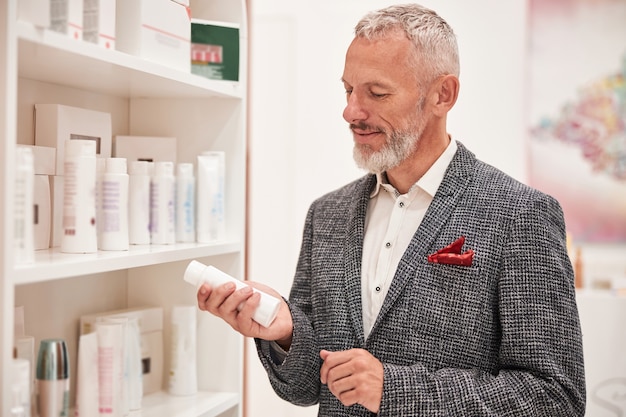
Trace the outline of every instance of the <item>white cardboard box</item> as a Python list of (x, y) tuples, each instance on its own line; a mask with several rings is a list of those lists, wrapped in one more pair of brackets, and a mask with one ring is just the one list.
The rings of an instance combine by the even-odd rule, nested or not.
[(32, 148), (34, 159), (34, 169), (35, 175), (34, 188), (34, 246), (35, 250), (46, 249), (50, 247), (51, 237), (51, 228), (52, 204), (50, 184), (50, 176), (55, 174), (56, 149), (52, 147), (25, 145), (19, 145), (20, 146)]
[(64, 175), (64, 148), (65, 140), (72, 139), (91, 139), (97, 142), (97, 157), (110, 157), (112, 145), (112, 126), (110, 113), (56, 104), (35, 104), (35, 145), (56, 148), (56, 175)]
[(35, 175), (34, 188), (34, 250), (48, 249), (50, 247), (51, 233), (52, 209), (51, 204), (51, 192), (50, 188), (49, 175)]
[(125, 136), (119, 135), (115, 137), (114, 152), (115, 156), (126, 158), (129, 164), (133, 161), (138, 160), (152, 162), (170, 162), (177, 163), (176, 149), (177, 143), (176, 138), (172, 137), (136, 136)]
[(80, 317), (80, 325), (79, 334), (85, 334), (95, 331), (95, 324), (99, 317), (132, 317), (138, 319), (141, 336), (142, 366), (143, 378), (143, 389), (144, 395), (156, 392), (162, 389), (163, 381), (164, 358), (163, 335), (163, 308), (159, 307), (139, 307), (84, 315)]
[(116, 0), (90, 0), (84, 2), (83, 17), (83, 40), (100, 45), (106, 49), (115, 49), (116, 25)]
[(116, 49), (151, 61), (190, 73), (190, 52), (191, 20), (188, 6), (171, 0), (118, 0), (116, 10)]
[(61, 244), (62, 224), (63, 202), (64, 181), (64, 177), (59, 175), (50, 175), (49, 179), (51, 206), (51, 225), (50, 240), (49, 247), (59, 247)]

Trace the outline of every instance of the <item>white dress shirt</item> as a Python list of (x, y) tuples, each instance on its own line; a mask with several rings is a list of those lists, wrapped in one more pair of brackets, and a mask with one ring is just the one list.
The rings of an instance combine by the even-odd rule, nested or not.
[(364, 331), (366, 340), (369, 335), (381, 308), (400, 260), (408, 246), (415, 232), (421, 223), (432, 200), (457, 149), (456, 141), (450, 139), (450, 144), (430, 168), (410, 189), (406, 194), (400, 194), (387, 180), (386, 175), (377, 174), (377, 184), (370, 197), (366, 214), (362, 266), (362, 298)]

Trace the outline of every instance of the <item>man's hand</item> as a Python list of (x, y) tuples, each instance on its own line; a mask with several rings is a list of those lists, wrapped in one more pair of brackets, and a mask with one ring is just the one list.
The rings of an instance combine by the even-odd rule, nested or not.
[(327, 385), (332, 394), (341, 401), (342, 405), (349, 406), (358, 403), (374, 413), (379, 412), (383, 389), (383, 366), (381, 362), (367, 351), (362, 349), (352, 349), (344, 351), (332, 352), (324, 350), (320, 351), (320, 356), (324, 362), (320, 371), (320, 378), (322, 383)]
[[(258, 283), (246, 281), (247, 287), (236, 290), (234, 283), (227, 283), (214, 288), (207, 284), (202, 284), (197, 293), (198, 306), (200, 310), (206, 311), (224, 320), (235, 330), (247, 337), (253, 337), (271, 341), (278, 341), (287, 351), (290, 345), (293, 329), (293, 323), (290, 310), (286, 302), (282, 299), (281, 295), (271, 288)], [(267, 329), (251, 319), (260, 301), (260, 294), (253, 291), (252, 287), (256, 288), (281, 300), (281, 305), (276, 318)]]

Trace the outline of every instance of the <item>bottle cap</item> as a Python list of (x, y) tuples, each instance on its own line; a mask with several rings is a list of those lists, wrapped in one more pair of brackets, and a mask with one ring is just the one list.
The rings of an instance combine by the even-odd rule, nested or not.
[(207, 266), (195, 260), (192, 260), (187, 267), (184, 274), (184, 280), (189, 283), (196, 286), (200, 284), (200, 278)]
[(157, 176), (173, 176), (174, 174), (174, 166), (173, 162), (167, 161), (158, 161), (160, 162), (155, 162), (154, 169), (154, 175)]
[(106, 158), (106, 172), (113, 174), (127, 174), (127, 162), (126, 158), (118, 157), (112, 157), (110, 158)]
[(149, 175), (149, 162), (147, 161), (141, 161), (137, 160), (135, 161), (131, 161), (128, 168), (130, 176), (131, 175)]
[(40, 343), (37, 362), (36, 377), (39, 380), (60, 380), (69, 378), (69, 360), (65, 341), (61, 339), (43, 339)]
[(178, 177), (187, 178), (191, 178), (193, 177), (193, 173), (194, 165), (191, 163), (179, 163), (177, 166), (177, 175)]

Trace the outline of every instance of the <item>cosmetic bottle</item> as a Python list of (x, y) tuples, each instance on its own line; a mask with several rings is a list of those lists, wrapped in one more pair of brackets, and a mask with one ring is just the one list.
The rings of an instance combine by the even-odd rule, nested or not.
[(225, 153), (216, 151), (207, 151), (197, 156), (197, 210), (196, 221), (197, 233), (196, 237), (198, 242), (204, 243), (211, 242), (225, 238), (225, 208), (224, 204), (225, 174)]
[(66, 343), (63, 339), (45, 339), (40, 342), (38, 355), (36, 377), (38, 413), (39, 417), (50, 417), (69, 416), (69, 395), (70, 397), (69, 360)]
[(176, 242), (195, 242), (195, 179), (193, 171), (194, 167), (192, 163), (179, 163), (177, 167), (176, 186)]
[(96, 215), (96, 224), (98, 247), (99, 249), (101, 246), (101, 240), (103, 223), (102, 202), (102, 184), (104, 175), (106, 168), (106, 159), (102, 158), (96, 157), (96, 182), (95, 193)]
[[(195, 260), (189, 263), (184, 274), (184, 280), (189, 283), (198, 287), (205, 282), (214, 287), (230, 282), (234, 283), (237, 289), (246, 287), (245, 283), (235, 278), (212, 266), (207, 266)], [(268, 328), (275, 318), (281, 305), (281, 300), (274, 297), (259, 290), (253, 288), (253, 292), (257, 292), (261, 295), (260, 303), (252, 317), (256, 322)]]
[(151, 244), (175, 244), (175, 188), (174, 165), (172, 162), (163, 161), (154, 163), (154, 174), (151, 181), (151, 193), (150, 220)]
[(16, 164), (14, 196), (14, 238), (15, 258), (16, 264), (30, 263), (34, 261), (34, 225), (33, 221), (34, 215), (34, 184), (35, 180), (34, 165), (34, 156), (31, 148), (21, 147), (16, 147)]
[(150, 244), (150, 184), (151, 180), (149, 170), (150, 163), (146, 161), (131, 161), (129, 167), (129, 216), (128, 220), (129, 224), (129, 244)]
[(192, 395), (197, 393), (197, 344), (196, 312), (197, 308), (194, 304), (189, 306), (176, 306), (172, 307), (171, 316), (171, 355), (168, 388), (169, 395), (183, 396)]
[(65, 142), (64, 183), (64, 189), (61, 246), (61, 252), (70, 253), (97, 253), (96, 204), (95, 198), (96, 182), (96, 142), (90, 140), (72, 139)]
[(12, 378), (13, 378), (11, 386), (12, 400), (10, 415), (12, 417), (31, 417), (31, 373), (30, 362), (26, 359), (13, 359), (12, 364)]
[(101, 185), (101, 214), (99, 242), (101, 250), (116, 250), (121, 251), (129, 249), (128, 210), (129, 176), (127, 173), (127, 167), (126, 158), (106, 158), (106, 166)]

